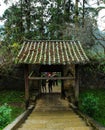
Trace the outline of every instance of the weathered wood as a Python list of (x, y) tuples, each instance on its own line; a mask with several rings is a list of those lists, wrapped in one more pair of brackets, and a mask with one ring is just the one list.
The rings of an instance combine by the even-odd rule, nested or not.
[(76, 78), (72, 77), (30, 77), (29, 75), (28, 79), (33, 80), (44, 80), (42, 79), (50, 80), (48, 79), (57, 80), (55, 79), (60, 80), (65, 80), (69, 79), (72, 80)]
[(34, 72), (33, 70), (29, 75), (30, 78)]
[(78, 106), (79, 94), (79, 65), (75, 65), (75, 105)]
[[(61, 74), (62, 77), (59, 78), (62, 78), (61, 83), (61, 98), (63, 98), (64, 100), (65, 96), (64, 85), (64, 83), (63, 78), (65, 79), (65, 77), (63, 77), (64, 75), (63, 70), (62, 69)], [(70, 78), (70, 77), (69, 76), (69, 78)]]
[(28, 108), (29, 104), (29, 81), (28, 76), (29, 72), (29, 68), (28, 64), (25, 64), (24, 67), (24, 71), (25, 85), (25, 97), (26, 109)]
[(54, 65), (42, 65), (40, 66), (40, 70), (38, 71), (43, 72), (61, 72), (63, 66), (61, 65), (56, 65), (58, 64)]

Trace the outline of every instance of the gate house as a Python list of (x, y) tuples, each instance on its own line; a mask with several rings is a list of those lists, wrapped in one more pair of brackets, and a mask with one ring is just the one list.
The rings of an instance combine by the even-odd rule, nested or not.
[[(25, 85), (25, 91), (26, 109), (29, 105), (29, 96), (30, 98), (29, 91), (29, 80), (31, 80), (35, 82), (37, 90), (40, 94), (41, 87), (40, 89), (40, 81), (44, 79), (49, 79), (46, 77), (41, 77), (40, 73), (43, 72), (61, 72), (61, 77), (54, 77), (51, 79), (59, 79), (62, 81), (61, 90), (61, 96), (63, 97), (64, 95), (66, 83), (66, 81), (69, 81), (74, 80), (74, 88), (75, 102), (78, 102), (79, 90), (79, 65), (84, 64), (85, 64), (90, 61), (89, 60), (85, 53), (85, 52), (80, 42), (79, 41), (61, 40), (42, 40), (38, 41), (32, 40), (25, 40), (23, 43), (18, 55), (16, 59), (17, 64), (24, 64)], [(37, 70), (36, 72), (38, 73), (34, 74), (33, 74), (35, 69)], [(72, 73), (72, 76), (71, 76), (67, 73)]]

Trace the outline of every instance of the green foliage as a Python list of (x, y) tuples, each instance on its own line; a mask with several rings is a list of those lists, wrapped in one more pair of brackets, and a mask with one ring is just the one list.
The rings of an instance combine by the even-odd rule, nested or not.
[(98, 109), (96, 109), (97, 112), (89, 116), (92, 117), (97, 121), (103, 125), (105, 126), (105, 89), (86, 89), (80, 93), (80, 94), (79, 108), (81, 109), (82, 105), (81, 107), (81, 101), (84, 100), (85, 96), (88, 95), (94, 95), (95, 98), (97, 103), (96, 104), (98, 105)]
[(99, 99), (94, 95), (89, 93), (85, 93), (87, 94), (81, 96), (79, 106), (80, 110), (84, 113), (90, 116), (94, 117), (95, 115), (95, 113), (97, 113), (99, 109), (98, 108), (98, 101)]
[(11, 107), (6, 104), (5, 104), (1, 106), (0, 109), (0, 128), (2, 128), (6, 126), (6, 125), (10, 123), (11, 119), (11, 113), (12, 109), (10, 108)]
[(10, 46), (12, 53), (12, 55), (17, 56), (18, 53), (20, 48), (20, 44), (15, 42), (16, 43), (14, 43), (11, 45)]
[(1, 91), (0, 94), (0, 104), (9, 103), (7, 104), (14, 102), (12, 103), (16, 102), (14, 103), (19, 102), (17, 103), (21, 102), (19, 103), (24, 102), (24, 93), (19, 91), (11, 91), (13, 90), (9, 91), (5, 90), (3, 91)]
[[(6, 114), (7, 113), (9, 114), (10, 111), (10, 115), (6, 115), (8, 116), (5, 115), (5, 119), (6, 121), (8, 118), (8, 122), (6, 123), (2, 123), (4, 124), (3, 126), (0, 121), (0, 125), (0, 130), (4, 127), (9, 123), (12, 121), (24, 111), (24, 92), (16, 91), (10, 91), (4, 90), (6, 91), (1, 91), (0, 94), (0, 106), (1, 104), (5, 104), (6, 105), (2, 105), (0, 108), (2, 107), (2, 111)], [(1, 122), (1, 108), (0, 110), (0, 120)]]
[(20, 44), (15, 42), (16, 43), (11, 44), (7, 44), (2, 42), (0, 46), (0, 62), (1, 60), (0, 65), (0, 74), (3, 75), (7, 75), (7, 76), (13, 71), (14, 67), (14, 63), (20, 48), (21, 47)]
[(11, 51), (7, 44), (2, 43), (0, 47), (0, 59), (1, 57), (0, 62), (1, 60), (0, 67), (0, 74), (2, 74), (6, 73), (6, 74), (10, 71), (12, 67), (11, 67), (13, 64), (13, 57), (11, 53)]
[[(29, 0), (31, 1), (25, 0), (27, 1), (18, 0), (18, 2), (14, 3), (5, 11), (3, 15), (3, 19), (7, 21), (5, 21), (4, 29), (3, 33), (4, 39), (7, 43), (10, 43), (19, 42), (24, 39), (24, 37), (28, 39), (65, 39), (64, 32), (68, 27), (68, 25), (73, 24), (71, 25), (75, 26), (75, 17), (77, 14), (78, 23), (79, 21), (78, 25), (82, 27), (82, 22), (85, 17), (81, 16), (84, 14), (83, 13), (82, 7), (76, 6), (74, 1), (72, 0), (63, 1), (61, 0), (52, 0), (54, 1), (45, 0), (41, 1), (37, 0)], [(85, 8), (84, 15), (85, 16), (86, 14), (86, 19), (87, 21), (87, 16), (89, 13), (89, 9)], [(79, 6), (80, 1), (76, 1), (76, 2)], [(87, 4), (85, 0), (84, 2), (85, 6)], [(71, 36), (68, 36), (67, 39), (70, 39)], [(9, 0), (5, 0), (7, 1)]]
[[(11, 106), (12, 111), (11, 116), (11, 121), (12, 121), (21, 114), (24, 110), (25, 109), (18, 104), (16, 104), (14, 102), (14, 106)], [(16, 106), (15, 107), (15, 105), (16, 105)], [(18, 105), (18, 108), (17, 106)]]
[[(92, 30), (88, 29), (93, 27), (94, 26), (90, 27), (90, 23), (94, 24), (96, 28), (97, 25), (94, 23), (92, 22), (96, 20), (97, 9), (87, 6), (89, 1), (83, 0), (83, 6), (80, 1), (76, 0), (74, 3), (74, 0), (69, 0), (65, 1), (59, 0), (50, 0), (52, 1), (46, 0), (41, 1), (37, 0), (29, 0), (22, 1), (24, 0), (18, 0), (16, 3), (12, 1), (12, 5), (4, 12), (2, 19), (6, 21), (5, 22), (3, 30), (1, 30), (5, 42), (13, 44), (13, 43), (22, 41), (24, 38), (36, 40), (41, 39), (64, 39), (71, 39), (80, 40), (84, 43), (85, 42), (89, 44), (95, 44), (92, 40)], [(75, 25), (75, 21), (77, 21), (79, 26), (77, 30), (76, 31)], [(8, 4), (8, 0), (4, 0), (4, 2)], [(83, 28), (83, 26), (85, 26), (85, 32)], [(85, 22), (85, 21), (87, 21), (87, 27)], [(82, 5), (80, 6), (77, 5)], [(82, 39), (81, 37), (82, 34)]]

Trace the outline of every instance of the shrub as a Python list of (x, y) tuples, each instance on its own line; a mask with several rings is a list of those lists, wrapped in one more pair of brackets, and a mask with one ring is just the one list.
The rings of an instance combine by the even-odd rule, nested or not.
[(11, 119), (11, 110), (10, 106), (9, 106), (6, 104), (5, 104), (1, 106), (0, 109), (0, 129), (1, 129), (10, 123)]
[(96, 116), (95, 115), (98, 111), (98, 101), (99, 99), (94, 95), (90, 93), (86, 93), (84, 94), (80, 97), (79, 108), (82, 112), (92, 117)]

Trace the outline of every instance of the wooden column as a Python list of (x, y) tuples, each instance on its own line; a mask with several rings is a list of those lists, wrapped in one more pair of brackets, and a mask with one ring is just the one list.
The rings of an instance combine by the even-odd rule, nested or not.
[[(61, 80), (61, 98), (64, 99), (65, 98), (65, 94), (64, 85), (64, 80)], [(61, 72), (61, 77), (63, 77), (64, 76), (63, 69)]]
[(28, 77), (29, 73), (29, 68), (28, 64), (25, 64), (24, 67), (24, 71), (25, 85), (25, 104), (26, 110), (28, 108), (29, 104), (29, 81)]
[[(41, 94), (41, 80), (38, 81), (38, 85), (39, 91), (38, 89), (39, 96), (40, 98)], [(41, 72), (39, 76), (41, 77)]]
[(79, 65), (75, 65), (75, 105), (78, 106), (79, 94)]

